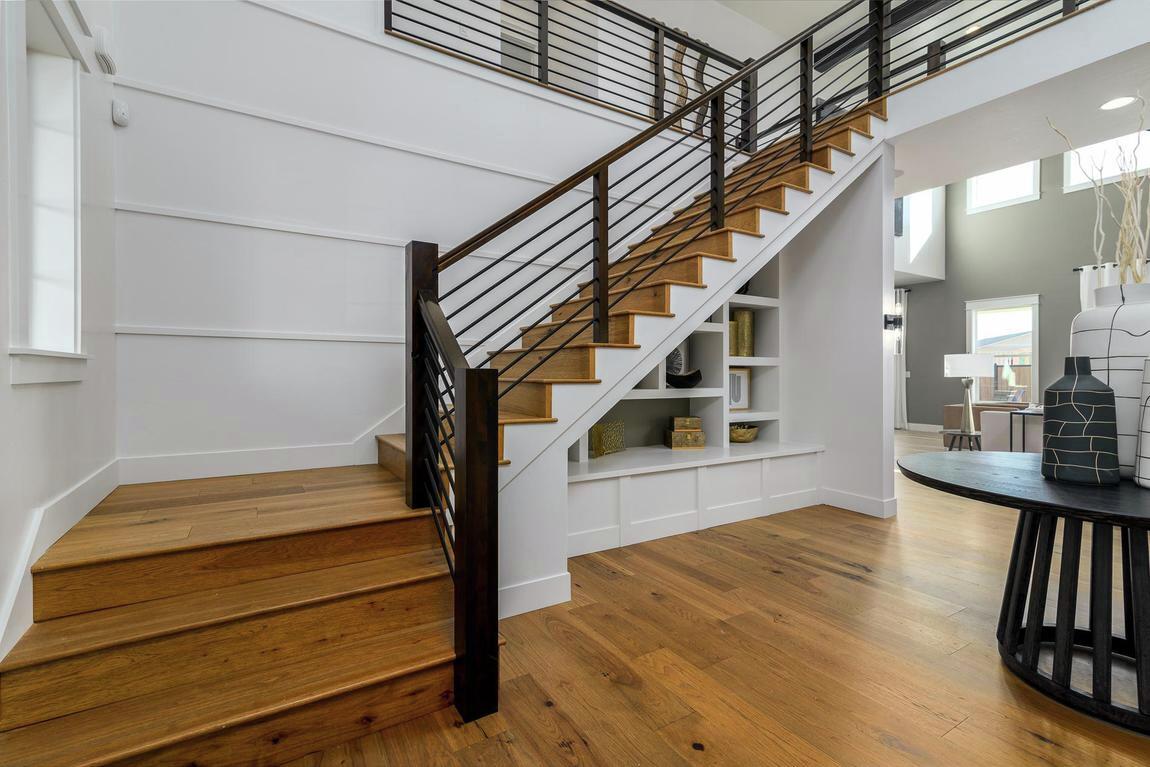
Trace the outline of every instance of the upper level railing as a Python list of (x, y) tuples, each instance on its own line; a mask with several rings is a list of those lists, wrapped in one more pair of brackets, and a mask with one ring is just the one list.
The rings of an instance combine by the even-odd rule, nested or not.
[[(727, 213), (755, 204), (757, 194), (802, 163), (810, 163), (823, 144), (863, 110), (894, 91), (1101, 0), (851, 0), (831, 14), (667, 113), (663, 118), (436, 259), (436, 245), (412, 243), (420, 258), (409, 262), (409, 348), (408, 438), (409, 452), (409, 499), (432, 505), (443, 520), (444, 547), (455, 570), (457, 601), (465, 619), (457, 612), (457, 646), (483, 648), (470, 657), (481, 684), (459, 708), (465, 717), (489, 712), (497, 698), (495, 576), (497, 421), (498, 402), (571, 343), (609, 342), (622, 300), (648, 284), (670, 260), (699, 248), (699, 240), (725, 227)], [(464, 571), (461, 541), (471, 542), (473, 553)], [(554, 305), (563, 305), (563, 320), (552, 320)], [(492, 365), (515, 372), (497, 379)], [(487, 632), (480, 637), (459, 636), (469, 631)], [(628, 244), (645, 238), (640, 250)]]
[[(385, 0), (385, 30), (513, 74), (656, 121), (739, 70), (745, 63), (675, 29), (610, 0)], [(690, 118), (683, 120), (683, 128), (692, 123)]]

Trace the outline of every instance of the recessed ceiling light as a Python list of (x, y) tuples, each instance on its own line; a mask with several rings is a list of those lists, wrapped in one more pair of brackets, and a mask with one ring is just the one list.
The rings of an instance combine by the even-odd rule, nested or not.
[(1108, 101), (1101, 105), (1099, 108), (1106, 111), (1118, 109), (1125, 107), (1135, 102), (1138, 98), (1131, 96), (1123, 96)]
[(980, 30), (982, 26), (975, 24), (969, 27), (965, 30), (965, 34), (971, 34)]

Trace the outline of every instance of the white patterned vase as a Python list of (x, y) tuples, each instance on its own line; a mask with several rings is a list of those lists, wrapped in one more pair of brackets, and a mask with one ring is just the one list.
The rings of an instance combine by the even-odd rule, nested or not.
[(1113, 389), (1115, 398), (1120, 472), (1123, 478), (1134, 478), (1138, 447), (1144, 362), (1150, 355), (1150, 283), (1100, 287), (1095, 290), (1095, 307), (1077, 315), (1072, 324), (1070, 356), (1090, 356), (1093, 375)]
[(1137, 444), (1134, 479), (1135, 483), (1144, 488), (1150, 488), (1150, 357), (1144, 360), (1143, 379), (1140, 396)]

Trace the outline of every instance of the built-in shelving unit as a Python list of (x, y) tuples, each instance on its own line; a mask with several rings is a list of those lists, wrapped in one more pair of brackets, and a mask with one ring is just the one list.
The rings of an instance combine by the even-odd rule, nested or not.
[[(590, 460), (586, 434), (572, 447), (568, 469), (569, 554), (576, 555), (805, 506), (815, 502), (817, 457), (822, 446), (782, 442), (783, 413), (781, 334), (783, 302), (779, 292), (778, 259), (773, 260), (750, 281), (742, 294), (736, 294), (690, 334), (685, 344), (688, 369), (698, 368), (703, 378), (694, 389), (674, 389), (666, 384), (666, 361), (661, 361), (602, 420), (623, 420), (627, 450)], [(705, 449), (673, 450), (663, 447), (663, 434), (671, 416), (699, 415), (707, 439)], [(754, 329), (751, 355), (734, 356), (730, 322), (738, 310), (751, 311)], [(744, 368), (749, 376), (749, 400), (747, 409), (731, 409), (730, 370)], [(757, 438), (751, 443), (730, 443), (729, 428), (733, 422), (757, 425)]]

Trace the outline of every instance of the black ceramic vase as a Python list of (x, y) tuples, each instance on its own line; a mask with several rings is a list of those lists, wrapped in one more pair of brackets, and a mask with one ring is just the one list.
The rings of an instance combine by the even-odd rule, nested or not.
[(1045, 478), (1061, 481), (1098, 485), (1119, 483), (1115, 402), (1114, 391), (1091, 374), (1090, 357), (1068, 357), (1065, 361), (1064, 376), (1047, 389), (1044, 394), (1042, 473)]

